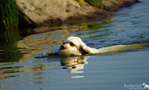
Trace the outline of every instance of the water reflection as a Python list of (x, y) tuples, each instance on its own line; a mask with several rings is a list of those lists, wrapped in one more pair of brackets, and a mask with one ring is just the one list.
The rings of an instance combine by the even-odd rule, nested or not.
[[(56, 67), (53, 63), (51, 64), (52, 63), (45, 64), (47, 63), (41, 64), (43, 63), (34, 60), (34, 63), (33, 61), (31, 62), (25, 62), (20, 65), (20, 63), (17, 63), (13, 65), (8, 65), (6, 66), (5, 64), (5, 67), (1, 67), (0, 70), (1, 70), (0, 73), (0, 80), (4, 82), (1, 82), (0, 84), (0, 88), (8, 87), (13, 86), (19, 85), (32, 84), (36, 84), (51, 83), (55, 83), (55, 81), (42, 81), (48, 78), (46, 77), (49, 77), (50, 79), (49, 73), (54, 73), (53, 71), (61, 68), (57, 68), (57, 64)], [(47, 76), (44, 76), (45, 75)]]
[[(75, 73), (84, 73), (84, 71), (80, 71), (84, 69), (84, 65), (89, 63), (86, 61), (90, 56), (82, 56), (80, 57), (66, 57), (61, 60), (61, 65), (64, 66), (63, 69), (70, 69), (70, 73), (74, 74)], [(82, 78), (85, 76), (71, 76), (71, 78)]]
[[(0, 88), (8, 87), (17, 85), (34, 84), (54, 83), (56, 83), (55, 79), (58, 78), (62, 79), (63, 78), (70, 78), (64, 75), (64, 77), (63, 74), (66, 74), (67, 72), (68, 71), (62, 72), (61, 73), (62, 75), (61, 75), (58, 74), (60, 69), (67, 69), (71, 71), (69, 71), (72, 75), (69, 77), (74, 78), (82, 78), (85, 76), (81, 74), (82, 73), (84, 73), (83, 68), (84, 70), (84, 65), (88, 63), (86, 60), (90, 57), (88, 56), (82, 56), (80, 57), (67, 57), (63, 58), (57, 57), (49, 57), (43, 58), (44, 61), (42, 62), (38, 60), (30, 62), (27, 63), (29, 64), (23, 63), (22, 62), (22, 66), (20, 63), (13, 65), (8, 65), (0, 68), (0, 80), (6, 81), (3, 84), (1, 81), (0, 86)], [(79, 72), (81, 75), (78, 75)]]
[(19, 60), (22, 56), (22, 54), (18, 48), (16, 44), (18, 40), (20, 40), (21, 37), (19, 33), (19, 30), (5, 30), (7, 31), (0, 30), (0, 55), (1, 59), (0, 57), (0, 62), (14, 62), (19, 61)]

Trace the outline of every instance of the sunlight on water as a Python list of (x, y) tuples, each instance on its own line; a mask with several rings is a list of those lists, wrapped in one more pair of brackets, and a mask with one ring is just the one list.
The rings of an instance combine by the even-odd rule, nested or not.
[[(0, 36), (0, 88), (3, 90), (59, 90), (75, 90), (79, 89), (84, 90), (89, 90), (93, 89), (95, 90), (99, 89), (104, 90), (110, 89), (117, 90), (127, 90), (132, 87), (128, 86), (131, 84), (139, 85), (142, 90), (145, 84), (149, 85), (149, 67), (148, 63), (149, 63), (148, 57), (149, 51), (149, 23), (149, 15), (148, 8), (149, 0), (145, 0), (141, 3), (136, 4), (132, 7), (125, 8), (116, 13), (116, 16), (108, 17), (103, 17), (96, 20), (80, 23), (77, 25), (65, 25), (58, 27), (40, 27), (24, 31), (18, 30), (1, 32)], [(87, 45), (91, 47), (98, 48), (115, 45), (129, 45), (129, 47), (121, 48), (114, 52), (125, 51), (127, 52), (119, 53), (112, 53), (96, 55), (85, 56), (73, 57), (40, 57), (44, 53), (53, 52), (57, 52), (64, 39), (69, 36), (77, 36), (81, 38)], [(135, 47), (135, 49), (128, 51), (126, 49), (130, 48)]]

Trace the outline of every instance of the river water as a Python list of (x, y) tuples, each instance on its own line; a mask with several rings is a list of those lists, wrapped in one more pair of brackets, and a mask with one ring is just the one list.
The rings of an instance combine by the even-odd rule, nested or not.
[[(73, 25), (64, 25), (57, 27), (39, 27), (33, 28), (1, 32), (0, 37), (0, 90), (117, 90), (140, 89), (148, 89), (145, 85), (149, 85), (149, 50), (148, 46), (149, 40), (149, 4), (149, 0), (142, 0), (142, 3), (137, 3), (131, 7), (124, 8), (117, 12), (115, 12), (115, 16), (99, 18), (95, 20), (86, 21), (86, 22)], [(147, 46), (145, 48), (139, 49), (123, 52), (109, 54), (97, 55), (93, 55), (78, 57), (49, 57), (37, 58), (44, 53), (53, 52), (57, 51), (64, 39), (69, 36), (77, 36), (81, 38), (87, 45), (91, 47), (98, 48), (121, 44), (125, 45), (136, 44), (143, 44)]]

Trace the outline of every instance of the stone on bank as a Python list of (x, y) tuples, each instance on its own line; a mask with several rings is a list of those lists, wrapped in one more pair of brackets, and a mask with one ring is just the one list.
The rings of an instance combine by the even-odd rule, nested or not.
[[(76, 0), (16, 0), (16, 3), (20, 12), (20, 18), (21, 22), (25, 22), (26, 24), (35, 25), (58, 25), (63, 23), (67, 23), (67, 21), (75, 20), (88, 19), (96, 18), (103, 15), (112, 15), (105, 10), (107, 10), (112, 11), (117, 10), (121, 7), (127, 3), (131, 4), (135, 2), (135, 0), (104, 0), (102, 1), (104, 8), (102, 9), (98, 9), (100, 8), (90, 6), (86, 1), (84, 5), (80, 5)], [(108, 2), (109, 1), (111, 2)]]

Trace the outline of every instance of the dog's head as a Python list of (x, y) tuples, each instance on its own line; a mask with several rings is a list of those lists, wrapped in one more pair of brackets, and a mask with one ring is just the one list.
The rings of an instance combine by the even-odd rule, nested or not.
[(71, 36), (69, 37), (65, 40), (64, 41), (62, 45), (60, 46), (60, 50), (67, 49), (78, 51), (80, 51), (81, 54), (86, 54), (91, 53), (85, 48), (87, 48), (86, 44), (82, 42), (82, 40), (78, 37)]

